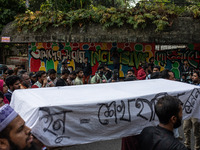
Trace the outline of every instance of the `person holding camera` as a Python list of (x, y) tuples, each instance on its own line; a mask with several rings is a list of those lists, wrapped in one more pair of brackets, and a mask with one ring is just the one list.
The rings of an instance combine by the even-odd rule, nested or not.
[(104, 66), (99, 66), (97, 70), (97, 72), (91, 79), (91, 84), (103, 83), (107, 83), (108, 82), (107, 79), (104, 74)]

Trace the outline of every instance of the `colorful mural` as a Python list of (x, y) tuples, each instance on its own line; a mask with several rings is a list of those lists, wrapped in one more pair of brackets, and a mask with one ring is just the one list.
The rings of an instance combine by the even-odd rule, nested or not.
[(155, 64), (161, 66), (161, 70), (163, 70), (165, 68), (172, 70), (175, 74), (175, 78), (180, 78), (180, 73), (181, 75), (180, 69), (183, 64), (183, 60), (188, 60), (189, 66), (195, 69), (199, 69), (200, 67), (200, 44), (189, 44), (187, 48), (181, 49), (159, 51), (155, 51)]
[(59, 74), (61, 69), (61, 62), (66, 59), (71, 63), (67, 66), (71, 66), (74, 69), (80, 66), (83, 61), (85, 57), (87, 57), (92, 67), (93, 73), (94, 75), (99, 64), (103, 63), (107, 64), (110, 69), (112, 69), (115, 67), (116, 59), (115, 61), (117, 55), (119, 59), (119, 76), (123, 78), (126, 74), (126, 71), (130, 68), (138, 69), (140, 62), (148, 62), (154, 56), (155, 50), (155, 44), (151, 43), (150, 44), (146, 43), (29, 43), (28, 50), (29, 48), (29, 67), (30, 71), (35, 72), (39, 70), (49, 71), (47, 70), (51, 69), (55, 69)]

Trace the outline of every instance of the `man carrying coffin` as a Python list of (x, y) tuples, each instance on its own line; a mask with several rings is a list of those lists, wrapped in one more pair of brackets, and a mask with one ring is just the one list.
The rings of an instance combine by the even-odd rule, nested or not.
[(3, 105), (5, 106), (0, 107), (0, 150), (37, 150), (36, 144), (33, 141), (33, 137), (31, 133), (31, 129), (25, 125), (25, 123), (23, 119), (7, 104)]
[(158, 117), (159, 121), (159, 125), (155, 127), (152, 127), (154, 126), (144, 128), (139, 138), (139, 142), (141, 150), (187, 150), (187, 149), (178, 139), (174, 137), (173, 130), (174, 128), (178, 128), (181, 124), (182, 118), (182, 105), (181, 101), (177, 98), (170, 96), (165, 96), (161, 98), (160, 98), (156, 104), (155, 107), (155, 111)]

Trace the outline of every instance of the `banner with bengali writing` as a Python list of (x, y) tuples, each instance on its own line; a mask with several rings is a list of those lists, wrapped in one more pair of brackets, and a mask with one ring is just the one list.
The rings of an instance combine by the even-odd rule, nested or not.
[(183, 103), (183, 119), (190, 117), (200, 118), (200, 112), (199, 108), (200, 102), (200, 87), (189, 84), (180, 82), (161, 79), (155, 79), (153, 80), (149, 80), (125, 82), (99, 84), (74, 86), (58, 87), (33, 89), (19, 90), (14, 91), (11, 102), (11, 106), (22, 116), (28, 126), (32, 128), (32, 133), (47, 146), (53, 147), (74, 145), (121, 138), (133, 135), (139, 134), (143, 128), (148, 126), (157, 125), (158, 121), (154, 109), (155, 104), (159, 98), (166, 95), (170, 95), (178, 97)]

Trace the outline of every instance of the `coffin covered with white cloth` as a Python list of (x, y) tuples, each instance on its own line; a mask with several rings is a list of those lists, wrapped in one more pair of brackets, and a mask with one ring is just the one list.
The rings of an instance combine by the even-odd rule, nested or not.
[(200, 118), (200, 111), (199, 107), (200, 97), (200, 90), (198, 86), (196, 86), (180, 82), (161, 79), (156, 79), (152, 80), (147, 80), (127, 82), (123, 82), (104, 84), (99, 84), (75, 86), (58, 87), (21, 90), (17, 90), (13, 93), (11, 105), (21, 116), (25, 121), (28, 126), (32, 128), (32, 133), (47, 146), (54, 147), (90, 143), (98, 141), (109, 140), (139, 134), (144, 127), (158, 124), (158, 120), (154, 111), (154, 106), (159, 98), (166, 95), (170, 95), (178, 97), (183, 103), (183, 119), (190, 117)]

